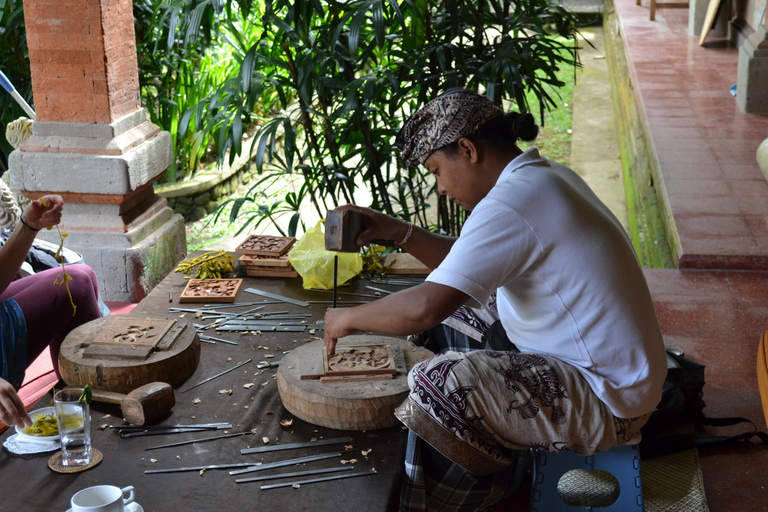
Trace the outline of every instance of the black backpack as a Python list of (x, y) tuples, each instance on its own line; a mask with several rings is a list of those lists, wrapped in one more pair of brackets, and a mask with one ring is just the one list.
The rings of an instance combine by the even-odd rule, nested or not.
[[(681, 351), (667, 348), (668, 373), (663, 387), (661, 401), (641, 430), (642, 440), (640, 444), (641, 456), (648, 457), (673, 453), (694, 447), (701, 448), (720, 446), (750, 439), (756, 436), (764, 443), (768, 445), (768, 434), (758, 431), (754, 423), (748, 419), (739, 417), (723, 418), (706, 418), (702, 410), (706, 405), (703, 399), (704, 375), (705, 366), (684, 357)], [(729, 436), (717, 436), (697, 434), (669, 434), (674, 428), (683, 425), (724, 427), (744, 423), (751, 425), (751, 429), (740, 434)]]

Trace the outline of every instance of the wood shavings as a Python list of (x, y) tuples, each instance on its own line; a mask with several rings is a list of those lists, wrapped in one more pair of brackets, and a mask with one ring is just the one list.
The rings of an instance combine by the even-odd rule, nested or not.
[(109, 425), (107, 424), (103, 424), (99, 426), (100, 431), (101, 430), (105, 430)]
[(353, 445), (345, 445), (345, 450), (348, 451), (352, 450), (354, 449)]
[(273, 413), (273, 411), (269, 410), (267, 411), (266, 412), (267, 415), (272, 415)]
[(368, 454), (372, 452), (372, 449), (367, 449), (369, 450), (361, 450), (362, 455), (364, 456), (368, 456)]
[(358, 463), (358, 460), (353, 458), (349, 460), (349, 463), (354, 464)]
[(266, 354), (262, 357), (267, 358), (273, 358), (276, 356), (273, 354)]
[(265, 445), (269, 443), (270, 441), (269, 437), (265, 437), (267, 436), (263, 437), (262, 436), (262, 441)]
[(225, 394), (232, 395), (233, 391), (233, 389), (221, 389), (223, 390), (219, 390), (219, 394)]
[(249, 389), (255, 385), (254, 383), (247, 383), (243, 385), (243, 388), (248, 389)]
[(106, 419), (111, 417), (111, 415), (109, 414), (107, 414), (103, 416), (102, 419)]
[(309, 332), (311, 334), (315, 334), (316, 332), (316, 330), (314, 329), (310, 329)]
[(266, 387), (269, 383), (269, 381), (266, 381), (262, 383), (261, 384), (262, 387)]
[(253, 428), (252, 430), (251, 428), (251, 433), (254, 434), (258, 433), (257, 432), (257, 428)]
[(202, 403), (202, 400), (200, 398), (196, 398), (193, 400), (193, 404), (198, 404)]
[(270, 363), (267, 361), (259, 361), (259, 363), (257, 364), (263, 365), (267, 365)]
[(341, 464), (345, 465), (351, 463), (351, 461), (349, 460), (340, 460)]
[(286, 368), (290, 369), (294, 369), (294, 366), (289, 366)]
[(183, 318), (185, 317), (187, 313), (182, 313), (180, 316), (179, 314), (179, 318)]
[(178, 455), (175, 457), (179, 460), (181, 460), (181, 457)]
[(285, 420), (281, 420), (280, 423), (282, 427), (286, 428), (291, 426), (293, 422), (293, 419), (283, 419)]
[(249, 406), (248, 405), (244, 405), (243, 408), (245, 409), (249, 409)]
[(282, 346), (279, 345), (275, 347), (275, 350), (279, 351), (282, 350)]
[(292, 488), (297, 489), (298, 489), (302, 486), (299, 484), (292, 484)]
[(151, 458), (150, 461), (152, 463), (157, 463), (158, 461), (158, 459)]
[(231, 362), (232, 360), (231, 356), (230, 358), (229, 356), (227, 359), (227, 362)]
[(202, 469), (199, 471), (199, 475), (202, 477), (205, 471), (205, 469)]
[(317, 440), (317, 438), (316, 437), (312, 437), (310, 440), (310, 442), (316, 442)]

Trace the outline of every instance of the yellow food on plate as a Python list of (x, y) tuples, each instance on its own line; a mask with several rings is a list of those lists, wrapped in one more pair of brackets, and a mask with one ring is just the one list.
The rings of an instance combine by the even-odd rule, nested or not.
[(45, 437), (58, 435), (58, 428), (55, 414), (39, 414), (35, 416), (33, 424), (22, 429), (22, 433), (30, 435)]
[[(47, 437), (59, 435), (56, 414), (37, 414), (32, 425), (22, 429), (22, 433), (29, 435), (43, 437)], [(82, 422), (82, 416), (78, 414), (63, 414), (64, 426), (68, 428), (79, 426)]]

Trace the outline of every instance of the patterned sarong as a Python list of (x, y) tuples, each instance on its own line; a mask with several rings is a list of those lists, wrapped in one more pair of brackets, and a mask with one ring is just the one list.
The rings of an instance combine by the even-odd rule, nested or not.
[(15, 389), (19, 389), (23, 383), (27, 362), (27, 337), (26, 320), (17, 302), (12, 299), (0, 300), (0, 377), (12, 384)]
[[(401, 494), (401, 510), (479, 510), (487, 508), (517, 489), (529, 462), (528, 449), (533, 448), (554, 452), (569, 450), (582, 454), (591, 454), (627, 442), (645, 422), (647, 417), (628, 419), (615, 418), (607, 406), (595, 396), (588, 384), (575, 368), (552, 357), (517, 352), (502, 333), (503, 340), (482, 336), (496, 331), (475, 315), (460, 332), (446, 326), (437, 326), (421, 338), (437, 355), (415, 366), (409, 374), (410, 397), (395, 411), (398, 418), (410, 429), (406, 466), (406, 477)], [(474, 310), (465, 308), (452, 317), (451, 323), (472, 314)], [(487, 350), (506, 344), (511, 350)], [(427, 463), (424, 454), (429, 454)]]

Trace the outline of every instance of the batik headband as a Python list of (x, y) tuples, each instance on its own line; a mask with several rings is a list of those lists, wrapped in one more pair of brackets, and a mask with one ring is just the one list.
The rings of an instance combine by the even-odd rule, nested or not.
[(504, 115), (504, 111), (487, 97), (467, 90), (458, 90), (445, 93), (432, 100), (407, 120), (397, 137), (395, 144), (401, 151), (403, 160), (410, 166), (423, 165), (425, 160), (435, 151), (477, 131), (480, 126), (493, 119)]

